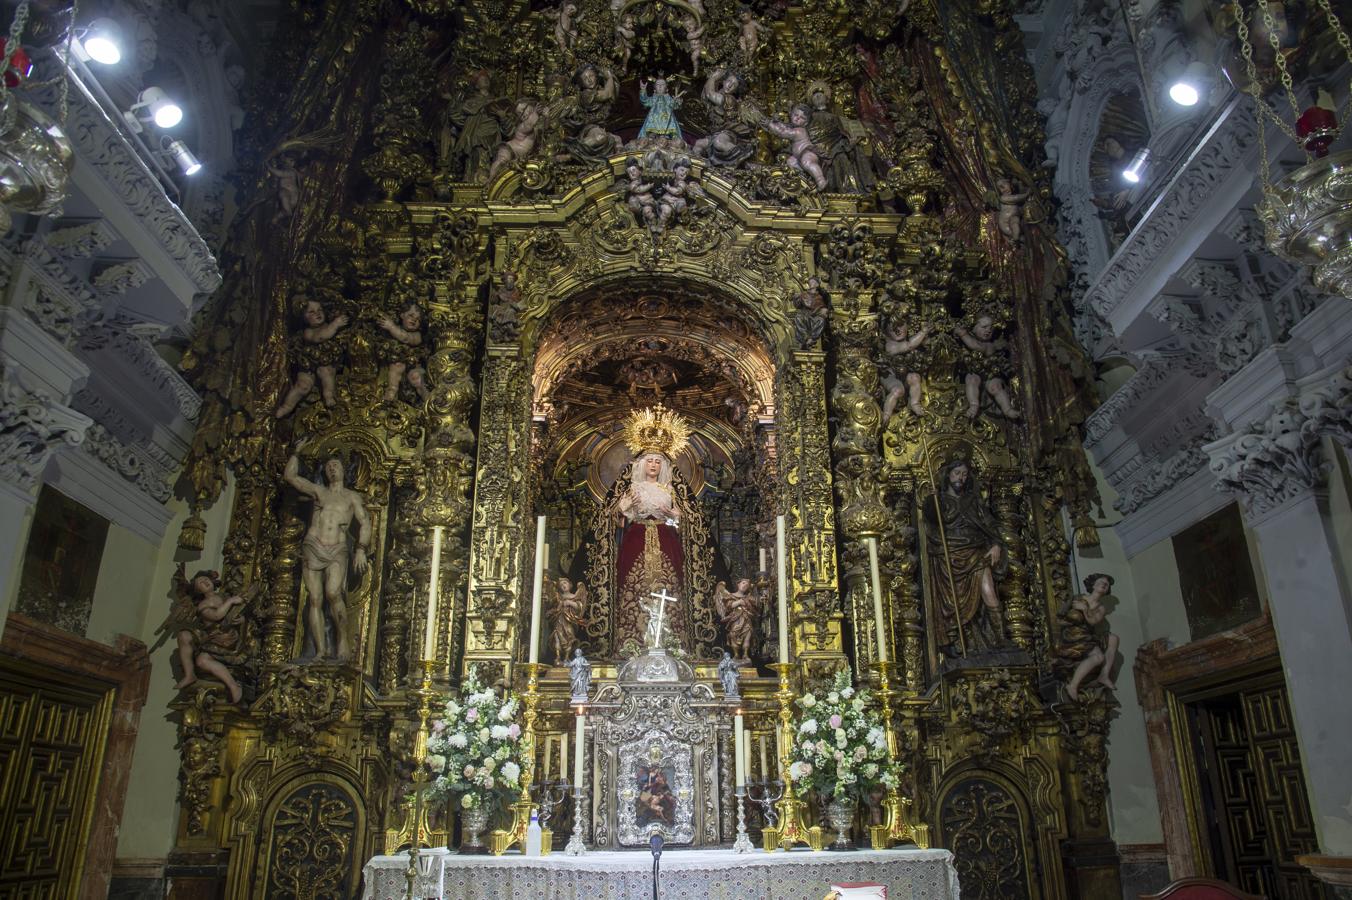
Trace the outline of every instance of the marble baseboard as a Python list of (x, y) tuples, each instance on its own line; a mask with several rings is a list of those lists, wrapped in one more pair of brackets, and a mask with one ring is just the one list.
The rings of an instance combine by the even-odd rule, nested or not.
[(1123, 900), (1137, 900), (1143, 894), (1157, 893), (1165, 888), (1171, 881), (1164, 844), (1118, 844)]

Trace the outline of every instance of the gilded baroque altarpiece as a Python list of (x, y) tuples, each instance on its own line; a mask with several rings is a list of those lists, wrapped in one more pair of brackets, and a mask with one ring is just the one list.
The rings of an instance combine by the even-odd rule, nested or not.
[[(1119, 894), (1104, 808), (1111, 695), (1090, 688), (1073, 704), (1057, 691), (1058, 612), (1078, 593), (1067, 564), (1070, 539), (1092, 544), (1093, 487), (1078, 432), (1092, 401), (1092, 373), (1069, 331), (1064, 256), (1052, 236), (1031, 81), (1008, 4), (920, 0), (737, 4), (729, 0), (573, 0), (542, 10), (518, 0), (316, 0), (293, 4), (249, 113), (246, 193), (222, 254), (227, 284), (204, 310), (184, 366), (206, 398), (186, 479), (194, 511), (180, 539), (185, 551), (203, 547), (202, 512), (233, 484), (223, 592), (252, 595), (235, 627), (241, 704), (204, 679), (173, 703), (182, 752), (175, 884), (224, 883), (227, 897), (352, 896), (363, 860), (406, 837), (411, 691), (424, 638), (432, 527), (444, 528), (435, 655), (447, 686), (476, 665), (484, 681), (522, 685), (537, 515), (549, 515), (551, 591), (586, 585), (585, 607), (559, 640), (585, 650), (604, 683), (627, 652), (610, 502), (632, 476), (619, 430), (632, 409), (663, 403), (693, 428), (678, 469), (682, 652), (706, 683), (733, 637), (721, 603), (741, 579), (767, 600), (775, 588), (757, 559), (786, 515), (793, 690), (804, 690), (849, 664), (861, 680), (876, 677), (878, 652), (867, 543), (877, 538), (895, 721), (913, 817), (956, 853), (966, 896), (1000, 898)], [(753, 740), (774, 728), (774, 603), (757, 606), (741, 690)], [(549, 664), (542, 674), (537, 751), (570, 730), (567, 669)]]

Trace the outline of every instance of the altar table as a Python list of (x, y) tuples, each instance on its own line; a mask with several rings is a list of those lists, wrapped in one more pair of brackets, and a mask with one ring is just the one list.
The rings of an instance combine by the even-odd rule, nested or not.
[[(892, 849), (845, 852), (797, 850), (787, 852), (738, 854), (728, 849), (668, 850), (661, 855), (661, 900), (823, 900), (831, 882), (876, 882), (888, 886), (888, 900), (959, 900), (958, 879), (949, 850)], [(459, 856), (439, 848), (428, 878), (419, 887), (418, 897), (445, 900), (645, 900), (651, 896), (652, 857), (646, 850), (591, 852), (575, 858), (556, 851), (547, 857), (500, 856)], [(363, 900), (404, 900), (408, 855), (372, 857), (363, 870)]]

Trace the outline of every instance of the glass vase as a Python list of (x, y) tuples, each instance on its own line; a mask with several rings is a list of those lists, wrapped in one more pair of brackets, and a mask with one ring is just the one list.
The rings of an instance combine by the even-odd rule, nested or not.
[(852, 850), (856, 849), (851, 839), (852, 827), (857, 805), (857, 801), (852, 797), (842, 793), (836, 793), (827, 806), (827, 815), (830, 826), (836, 831), (836, 838), (829, 849), (836, 850)]
[(463, 808), (461, 812), (462, 838), (459, 853), (464, 854), (483, 854), (488, 852), (488, 848), (481, 842), (480, 836), (488, 827), (490, 815), (487, 804), (481, 801), (477, 806), (470, 808)]

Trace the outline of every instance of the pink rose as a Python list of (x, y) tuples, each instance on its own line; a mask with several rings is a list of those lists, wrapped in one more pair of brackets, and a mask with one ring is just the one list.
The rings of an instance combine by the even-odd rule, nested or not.
[(478, 718), (478, 711), (474, 708), (470, 708), (466, 713), (465, 717), (467, 722), (475, 722)]
[(829, 718), (830, 725), (833, 729), (840, 728), (843, 720), (839, 714), (834, 714)]
[(470, 765), (466, 765), (463, 770), (464, 777), (468, 778), (472, 778), (475, 771), (474, 767)]
[(509, 726), (508, 732), (511, 738), (515, 740), (520, 736), (521, 730), (519, 724), (514, 723)]
[(844, 755), (842, 751), (836, 750), (833, 755), (834, 759), (838, 762), (843, 761)]
[(805, 777), (811, 774), (813, 767), (810, 763), (806, 762), (802, 762), (801, 767), (802, 775)]

